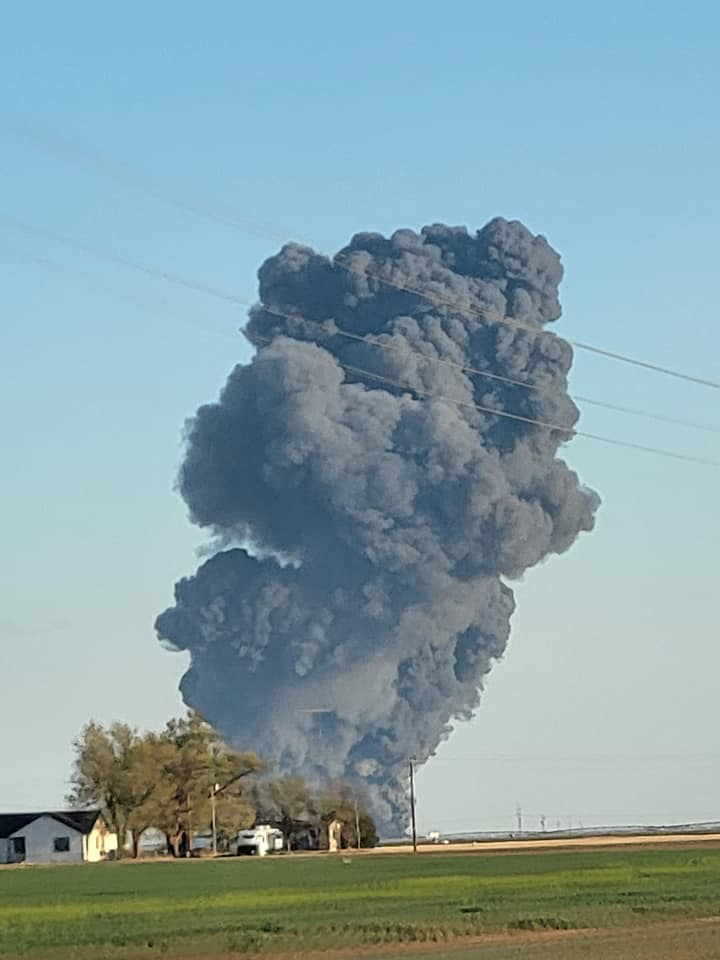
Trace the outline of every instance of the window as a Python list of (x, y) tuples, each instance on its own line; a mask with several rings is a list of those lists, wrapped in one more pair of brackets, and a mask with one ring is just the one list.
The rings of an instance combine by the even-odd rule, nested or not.
[(24, 836), (12, 838), (12, 851), (14, 856), (23, 857), (26, 855), (26, 840)]
[(59, 853), (66, 853), (70, 851), (70, 838), (66, 836), (62, 837), (54, 837), (54, 852)]

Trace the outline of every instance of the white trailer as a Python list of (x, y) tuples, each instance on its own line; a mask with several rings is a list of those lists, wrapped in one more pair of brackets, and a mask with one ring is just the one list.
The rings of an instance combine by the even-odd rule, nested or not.
[(283, 849), (283, 836), (281, 831), (268, 825), (260, 825), (253, 828), (239, 832), (236, 838), (236, 855), (252, 855), (263, 856)]

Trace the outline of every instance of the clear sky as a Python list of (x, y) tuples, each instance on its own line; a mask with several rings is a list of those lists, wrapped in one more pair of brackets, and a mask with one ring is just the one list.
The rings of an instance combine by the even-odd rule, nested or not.
[[(566, 268), (559, 333), (720, 380), (717, 278), (720, 159), (718, 34), (720, 10), (714, 2), (455, 2), (335, 3), (135, 2), (113, 5), (78, 0), (5, 5), (0, 43), (0, 391), (2, 406), (0, 610), (0, 810), (59, 805), (66, 789), (71, 741), (87, 718), (157, 727), (182, 708), (176, 686), (186, 662), (157, 645), (152, 626), (178, 577), (194, 570), (205, 537), (189, 525), (174, 486), (184, 418), (217, 393), (232, 364), (251, 355), (240, 335), (241, 307), (160, 281), (18, 228), (18, 219), (253, 300), (258, 266), (285, 239), (301, 239), (332, 252), (358, 230), (390, 231), (440, 220), (478, 228), (494, 215), (520, 219), (559, 249)], [(604, 500), (596, 531), (516, 585), (518, 605), (509, 652), (489, 677), (483, 707), (418, 775), (421, 829), (512, 828), (519, 802), (527, 824), (653, 822), (720, 819), (718, 567), (718, 470), (575, 439), (566, 457)], [(576, 393), (720, 426), (719, 393), (581, 353), (571, 379)], [(720, 435), (584, 407), (581, 429), (720, 460)], [(163, 189), (203, 209), (235, 212), (235, 228), (181, 209), (158, 196)], [(17, 133), (23, 125), (49, 138), (42, 142)], [(80, 152), (64, 152), (57, 137), (76, 145)]]

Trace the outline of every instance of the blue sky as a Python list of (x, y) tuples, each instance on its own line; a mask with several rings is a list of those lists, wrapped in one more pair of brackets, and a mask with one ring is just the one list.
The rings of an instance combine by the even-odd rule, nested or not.
[[(133, 271), (17, 227), (19, 220), (253, 300), (257, 267), (285, 239), (300, 239), (331, 252), (358, 230), (389, 230), (441, 220), (477, 228), (495, 214), (521, 219), (561, 251), (566, 270), (560, 333), (718, 380), (720, 348), (715, 297), (720, 166), (718, 8), (712, 3), (492, 3), (238, 4), (217, 0), (206, 5), (158, 0), (152, 4), (16, 4), (5, 11), (0, 50), (0, 270), (3, 546), (0, 562), (0, 809), (58, 805), (66, 789), (71, 740), (88, 717), (156, 726), (181, 708), (176, 686), (185, 661), (160, 649), (151, 628), (177, 577), (194, 569), (204, 537), (189, 525), (174, 486), (184, 418), (217, 393), (231, 365), (250, 356), (238, 330), (243, 308)], [(576, 439), (566, 453), (571, 464), (604, 498), (597, 531), (517, 584), (518, 606), (509, 653), (489, 677), (484, 706), (418, 775), (420, 826), (427, 829), (510, 828), (519, 802), (529, 823), (661, 821), (715, 818), (720, 787), (717, 692), (720, 655), (714, 598), (720, 525), (717, 470)], [(719, 426), (718, 393), (580, 353), (571, 379), (576, 393)], [(584, 408), (581, 429), (720, 460), (720, 435)], [(175, 198), (236, 218), (236, 227), (191, 213), (154, 195), (157, 183)], [(17, 135), (20, 127), (73, 143), (90, 161)]]

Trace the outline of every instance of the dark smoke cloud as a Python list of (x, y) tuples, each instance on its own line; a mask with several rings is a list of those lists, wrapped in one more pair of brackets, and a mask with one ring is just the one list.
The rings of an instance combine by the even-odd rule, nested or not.
[[(471, 717), (490, 666), (506, 650), (514, 595), (504, 582), (572, 544), (579, 532), (591, 530), (598, 500), (556, 454), (571, 435), (579, 413), (566, 392), (572, 348), (543, 327), (561, 315), (557, 292), (563, 269), (553, 248), (519, 223), (495, 219), (476, 234), (442, 225), (384, 236), (360, 233), (332, 260), (294, 243), (286, 246), (259, 270), (260, 304), (252, 310), (245, 334), (258, 349), (251, 363), (234, 367), (218, 402), (201, 407), (190, 424), (179, 485), (193, 520), (220, 538), (225, 548), (176, 586), (176, 604), (157, 619), (157, 633), (166, 643), (191, 653), (191, 665), (180, 686), (184, 697), (238, 744), (257, 749), (287, 771), (364, 779), (385, 829), (402, 825), (407, 808), (404, 777), (409, 756), (425, 761), (449, 733), (454, 719)], [(559, 425), (552, 430), (478, 411), (473, 404)], [(462, 365), (539, 387), (532, 390), (463, 371)], [(519, 326), (492, 322), (498, 314), (523, 321)], [(387, 379), (369, 379), (357, 368)]]

